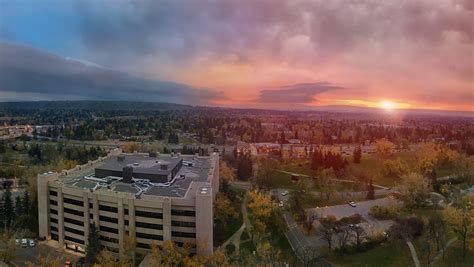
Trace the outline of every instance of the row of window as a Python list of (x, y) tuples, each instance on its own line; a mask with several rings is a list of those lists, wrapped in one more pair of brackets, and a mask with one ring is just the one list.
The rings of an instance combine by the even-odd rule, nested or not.
[(195, 238), (196, 236), (196, 234), (194, 233), (190, 233), (182, 232), (172, 231), (172, 233), (171, 233), (173, 237), (178, 237)]
[(117, 213), (118, 212), (118, 208), (104, 205), (99, 205), (99, 210), (111, 212)]
[(172, 226), (183, 227), (190, 227), (194, 228), (196, 227), (195, 222), (190, 222), (176, 221), (172, 220), (171, 223)]
[(171, 215), (182, 216), (188, 216), (195, 217), (195, 211), (187, 210), (171, 210)]
[(50, 201), (50, 205), (54, 205), (57, 206), (58, 205), (57, 201), (50, 199), (49, 203)]
[(162, 230), (163, 228), (164, 227), (160, 224), (157, 224), (141, 222), (136, 222), (136, 227), (140, 227), (144, 228), (153, 229)]
[(73, 219), (65, 217), (64, 220), (64, 222), (66, 222), (76, 225), (80, 226), (84, 226), (84, 225), (83, 221), (80, 221)]
[(83, 201), (81, 201), (73, 199), (67, 198), (63, 198), (64, 203), (66, 203), (74, 205), (83, 207)]
[(163, 218), (163, 214), (161, 213), (152, 212), (142, 211), (136, 211), (135, 214), (135, 216), (139, 216), (143, 217), (152, 218), (162, 219)]
[(100, 231), (103, 231), (111, 233), (118, 234), (118, 229), (116, 229), (100, 225), (100, 228), (99, 226)]
[(155, 240), (161, 240), (161, 241), (163, 240), (163, 236), (161, 235), (148, 234), (142, 233), (138, 233), (137, 231), (136, 236), (136, 237), (141, 238), (143, 238)]
[(107, 236), (100, 235), (100, 240), (113, 243), (118, 243), (118, 239), (114, 238), (106, 237)]
[(73, 233), (79, 235), (84, 236), (84, 232), (80, 230), (75, 229), (68, 227), (64, 227), (64, 230), (67, 232)]
[(84, 245), (86, 243), (82, 240), (78, 239), (65, 235), (65, 240), (77, 243)]
[(84, 216), (84, 212), (80, 211), (67, 208), (64, 208), (64, 212), (67, 213), (83, 217)]

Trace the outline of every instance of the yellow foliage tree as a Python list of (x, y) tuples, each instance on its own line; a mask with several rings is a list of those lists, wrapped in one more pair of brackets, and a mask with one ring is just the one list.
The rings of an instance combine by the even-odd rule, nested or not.
[(248, 206), (252, 211), (251, 216), (253, 220), (253, 224), (257, 233), (262, 234), (266, 232), (266, 226), (268, 221), (271, 217), (273, 212), (276, 208), (276, 204), (272, 201), (270, 192), (267, 193), (261, 192), (257, 189), (249, 191), (250, 199)]
[(469, 244), (473, 241), (474, 237), (474, 195), (469, 197), (464, 197), (460, 202), (457, 208), (450, 206), (446, 207), (444, 211), (444, 215), (451, 227), (452, 232), (457, 235), (458, 239), (462, 242), (463, 252), (463, 257), (465, 257), (469, 248)]
[(222, 193), (218, 193), (216, 197), (215, 206), (216, 219), (220, 221), (222, 224), (224, 228), (230, 220), (234, 219), (238, 219), (239, 215), (238, 211), (236, 209), (232, 204), (228, 197)]
[(381, 157), (386, 158), (392, 155), (394, 151), (395, 147), (394, 143), (393, 143), (388, 140), (384, 138), (382, 139), (377, 140), (375, 145), (376, 153), (380, 155)]
[(231, 182), (235, 180), (235, 170), (226, 163), (225, 161), (221, 160), (219, 166), (219, 174), (221, 179), (228, 182)]
[(425, 199), (429, 197), (429, 193), (430, 193), (432, 189), (429, 180), (422, 175), (418, 173), (409, 173), (401, 177), (401, 182), (400, 191), (402, 195), (401, 197), (407, 207), (416, 207), (420, 205)]
[(126, 153), (132, 153), (139, 150), (139, 144), (135, 142), (127, 142), (121, 146), (122, 151)]

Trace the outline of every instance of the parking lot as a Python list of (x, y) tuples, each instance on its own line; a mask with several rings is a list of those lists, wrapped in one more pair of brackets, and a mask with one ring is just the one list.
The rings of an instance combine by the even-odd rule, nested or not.
[(29, 247), (24, 247), (18, 246), (15, 253), (15, 257), (12, 262), (17, 266), (26, 266), (26, 262), (30, 262), (38, 264), (40, 256), (47, 257), (48, 255), (52, 258), (59, 258), (62, 266), (64, 266), (65, 262), (68, 260), (74, 263), (79, 259), (79, 256), (67, 252), (50, 246), (44, 243), (39, 243), (33, 247), (27, 246)]
[(356, 203), (356, 207), (353, 207), (348, 204), (337, 205), (333, 206), (321, 207), (312, 208), (307, 210), (308, 214), (314, 215), (318, 218), (321, 218), (330, 215), (336, 216), (336, 219), (340, 219), (344, 217), (348, 217), (355, 214), (360, 214), (368, 223), (361, 223), (361, 227), (365, 229), (367, 233), (373, 233), (379, 231), (384, 231), (392, 225), (393, 221), (384, 221), (378, 220), (370, 216), (369, 215), (370, 208), (377, 205), (379, 206), (398, 205), (401, 203), (393, 198), (387, 197), (373, 200), (369, 200)]

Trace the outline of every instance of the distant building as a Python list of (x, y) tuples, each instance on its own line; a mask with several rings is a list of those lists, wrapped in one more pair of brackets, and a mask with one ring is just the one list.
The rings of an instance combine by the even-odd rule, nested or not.
[(124, 252), (125, 236), (136, 237), (137, 253), (147, 254), (150, 245), (153, 241), (160, 245), (165, 241), (170, 240), (181, 246), (186, 242), (194, 245), (193, 252), (205, 255), (213, 253), (213, 203), (219, 187), (219, 156), (216, 152), (209, 157), (187, 156), (176, 154), (165, 155), (157, 153), (143, 154), (123, 154), (117, 148), (106, 157), (61, 173), (50, 172), (38, 175), (39, 236), (54, 241), (62, 248), (84, 251), (86, 246), (91, 225), (95, 224), (99, 231), (101, 244), (117, 256)]

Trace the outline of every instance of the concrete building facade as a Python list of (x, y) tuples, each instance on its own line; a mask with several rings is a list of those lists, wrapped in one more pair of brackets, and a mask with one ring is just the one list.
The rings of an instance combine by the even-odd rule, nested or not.
[[(152, 241), (159, 245), (169, 239), (179, 245), (189, 243), (194, 245), (194, 251), (199, 254), (211, 254), (213, 250), (213, 202), (219, 187), (219, 156), (216, 152), (209, 157), (174, 155), (123, 154), (118, 150), (114, 150), (106, 157), (61, 173), (45, 173), (38, 176), (39, 235), (49, 240), (55, 240), (60, 247), (84, 252), (92, 223), (97, 227), (102, 245), (118, 255), (122, 255), (128, 238), (135, 238), (137, 252), (148, 252)], [(160, 183), (153, 182), (148, 179), (135, 178), (133, 173), (132, 178), (112, 176), (95, 177), (95, 169), (104, 173), (104, 167), (124, 161), (124, 177), (126, 172), (125, 168), (153, 167), (153, 162), (159, 166), (167, 162), (179, 162), (170, 169), (170, 179)], [(160, 175), (163, 175), (164, 168), (160, 167)], [(179, 171), (174, 167), (179, 166)]]

